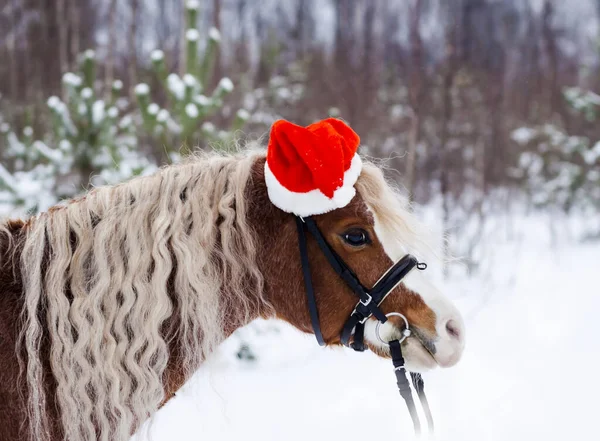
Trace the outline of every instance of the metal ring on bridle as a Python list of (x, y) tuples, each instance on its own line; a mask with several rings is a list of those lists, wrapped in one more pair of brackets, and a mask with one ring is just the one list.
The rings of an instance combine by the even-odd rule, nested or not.
[[(395, 316), (402, 318), (405, 324), (405, 328), (402, 332), (403, 336), (399, 341), (401, 344), (405, 339), (411, 335), (411, 332), (409, 328), (409, 324), (407, 318), (403, 314), (396, 312), (392, 312), (387, 314), (386, 313), (386, 317)], [(381, 322), (377, 322), (375, 332), (378, 339), (384, 344), (388, 344), (390, 341), (384, 341), (381, 337), (380, 332), (380, 328)]]

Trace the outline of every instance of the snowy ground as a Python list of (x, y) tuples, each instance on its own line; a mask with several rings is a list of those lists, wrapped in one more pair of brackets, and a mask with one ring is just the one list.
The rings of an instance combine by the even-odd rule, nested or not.
[[(600, 346), (600, 289), (597, 282), (600, 271), (600, 243), (579, 244), (562, 233), (552, 247), (546, 224), (538, 219), (523, 218), (509, 236), (499, 229), (485, 238), (489, 248), (486, 274), (469, 279), (456, 276), (444, 285), (465, 316), (468, 341), (464, 359), (454, 368), (425, 374), (426, 387), (437, 427), (437, 440), (553, 440), (594, 439), (598, 410)], [(154, 419), (151, 431), (153, 441), (230, 440), (272, 440), (407, 439), (412, 437), (412, 426), (404, 404), (398, 394), (390, 362), (368, 353), (359, 354), (343, 349), (321, 349), (313, 339), (285, 326), (262, 322), (244, 330), (246, 337), (262, 332), (255, 345), (259, 360), (252, 364), (242, 364), (232, 356), (238, 343), (234, 338), (226, 342), (215, 356)], [(264, 332), (274, 325), (280, 332)]]

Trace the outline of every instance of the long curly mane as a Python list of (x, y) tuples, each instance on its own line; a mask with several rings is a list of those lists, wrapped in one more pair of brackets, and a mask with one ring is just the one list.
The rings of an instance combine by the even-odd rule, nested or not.
[[(99, 433), (102, 440), (127, 440), (133, 430), (156, 410), (164, 400), (165, 369), (173, 356), (179, 357), (187, 373), (191, 373), (224, 337), (225, 322), (240, 319), (266, 305), (262, 292), (263, 280), (257, 267), (254, 234), (246, 220), (245, 188), (258, 153), (224, 156), (212, 153), (194, 158), (183, 164), (165, 167), (151, 176), (138, 178), (116, 186), (95, 188), (84, 196), (61, 205), (30, 219), (25, 226), (19, 267), (24, 286), (23, 325), (21, 335), (24, 377), (28, 383), (31, 430), (35, 439), (41, 441), (49, 437), (48, 404), (45, 396), (43, 363), (40, 354), (44, 349), (49, 350), (50, 367), (56, 382), (56, 403), (60, 412), (65, 440), (95, 439)], [(223, 317), (226, 303), (234, 301), (241, 317)], [(170, 354), (168, 344), (177, 338), (178, 354)]]

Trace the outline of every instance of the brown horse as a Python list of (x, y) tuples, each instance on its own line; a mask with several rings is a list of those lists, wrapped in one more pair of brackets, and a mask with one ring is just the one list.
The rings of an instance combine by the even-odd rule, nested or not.
[[(0, 227), (0, 441), (34, 440), (125, 440), (176, 392), (221, 341), (256, 317), (277, 317), (310, 334), (312, 330), (305, 294), (294, 217), (271, 205), (264, 180), (264, 152), (254, 152), (232, 156), (205, 155), (113, 187), (97, 187), (85, 195), (24, 221), (5, 221)], [(356, 184), (357, 194), (348, 206), (314, 217), (326, 239), (366, 286), (372, 286), (393, 261), (419, 245), (421, 230), (377, 167), (366, 163)], [(455, 308), (431, 287), (416, 288), (413, 272), (381, 304), (383, 312), (401, 312), (409, 321), (414, 334), (402, 344), (408, 368), (415, 370), (456, 364), (464, 346), (462, 319)], [(356, 304), (356, 297), (328, 264), (312, 238), (308, 240), (310, 265), (324, 339), (328, 345), (338, 345), (342, 326)], [(375, 320), (369, 319), (364, 333), (368, 347), (381, 356), (388, 356), (387, 347), (374, 336)], [(390, 338), (401, 331), (401, 323), (390, 320), (381, 329)], [(360, 246), (347, 239), (357, 235), (371, 238)]]

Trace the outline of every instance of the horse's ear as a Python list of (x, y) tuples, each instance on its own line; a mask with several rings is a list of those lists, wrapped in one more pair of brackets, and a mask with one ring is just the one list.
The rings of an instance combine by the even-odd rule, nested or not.
[(271, 201), (282, 210), (302, 216), (306, 216), (323, 213), (347, 205), (355, 194), (354, 186), (361, 169), (361, 162), (356, 152), (359, 142), (358, 136), (343, 121), (330, 118), (306, 127), (299, 126), (284, 120), (277, 121), (272, 126), (265, 167), (265, 177)]

